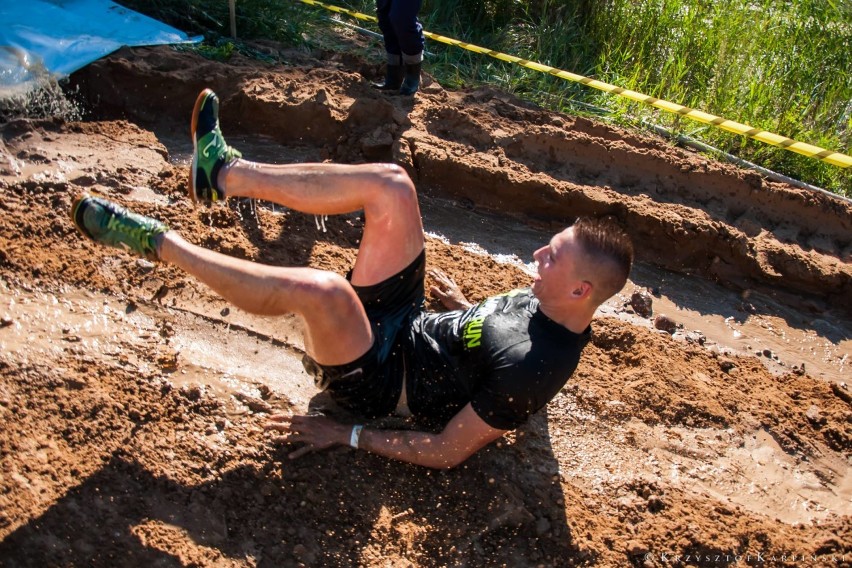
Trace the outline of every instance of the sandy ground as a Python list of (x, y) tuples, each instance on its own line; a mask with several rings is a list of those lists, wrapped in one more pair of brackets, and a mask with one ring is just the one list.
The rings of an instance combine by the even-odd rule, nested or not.
[[(379, 70), (358, 60), (263, 47), (282, 62), (272, 66), (238, 58), (225, 65), (166, 48), (123, 50), (73, 76), (73, 85), (90, 114), (84, 122), (18, 120), (0, 126), (0, 564), (7, 566), (842, 566), (852, 566), (852, 401), (848, 356), (852, 335), (852, 207), (849, 202), (771, 182), (639, 134), (581, 118), (544, 112), (497, 91), (448, 92), (430, 80), (414, 100), (377, 94), (368, 86)], [(345, 418), (301, 370), (298, 320), (256, 317), (234, 309), (182, 272), (81, 240), (67, 216), (72, 199), (83, 191), (104, 195), (164, 220), (195, 242), (235, 256), (276, 264), (307, 264), (344, 273), (354, 260), (362, 219), (356, 214), (327, 219), (324, 232), (311, 216), (242, 200), (211, 208), (193, 208), (186, 198), (189, 111), (197, 93), (207, 85), (221, 94), (224, 133), (250, 158), (267, 161), (395, 161), (407, 168), (418, 186), (429, 240), (428, 263), (450, 273), (473, 300), (531, 282), (523, 264), (550, 233), (580, 214), (613, 215), (636, 239), (639, 261), (629, 286), (601, 310), (593, 339), (574, 377), (544, 412), (452, 471), (434, 472), (342, 448), (294, 461), (261, 430), (268, 412), (317, 410)], [(635, 313), (630, 294), (649, 289), (655, 313)], [(679, 327), (671, 334), (657, 330), (651, 322), (663, 307)], [(392, 418), (376, 425), (413, 426)]]

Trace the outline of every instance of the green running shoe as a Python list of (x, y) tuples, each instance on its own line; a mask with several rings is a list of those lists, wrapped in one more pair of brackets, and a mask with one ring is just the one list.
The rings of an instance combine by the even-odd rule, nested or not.
[(216, 177), (221, 167), (240, 157), (242, 153), (227, 145), (221, 132), (218, 119), (219, 99), (211, 89), (206, 89), (197, 97), (192, 114), (191, 130), (194, 147), (191, 168), (191, 178), (190, 197), (195, 202), (200, 201), (206, 203), (214, 202), (225, 198), (224, 192), (215, 184)]
[(154, 219), (132, 212), (117, 204), (99, 197), (83, 196), (75, 201), (71, 209), (71, 217), (74, 223), (83, 234), (94, 241), (118, 248), (127, 248), (150, 260), (158, 260), (155, 242), (155, 237), (169, 230), (168, 226)]

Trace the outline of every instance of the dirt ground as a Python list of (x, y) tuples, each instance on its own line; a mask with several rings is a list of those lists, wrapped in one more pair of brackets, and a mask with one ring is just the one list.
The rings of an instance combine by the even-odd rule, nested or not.
[[(257, 46), (281, 61), (273, 65), (236, 57), (226, 65), (168, 48), (125, 49), (73, 75), (71, 88), (88, 113), (85, 121), (17, 120), (0, 125), (0, 565), (11, 566), (851, 566), (852, 560), (852, 394), (847, 352), (852, 344), (852, 205), (847, 201), (778, 184), (643, 135), (591, 120), (546, 112), (494, 90), (449, 92), (430, 79), (414, 99), (383, 95), (368, 86), (380, 70), (360, 60), (332, 54), (294, 52), (267, 43)], [(292, 318), (259, 318), (234, 309), (182, 272), (80, 239), (67, 215), (73, 198), (84, 191), (104, 195), (168, 222), (192, 241), (228, 254), (272, 264), (310, 265), (345, 273), (354, 260), (362, 219), (356, 214), (327, 219), (323, 230), (312, 216), (245, 200), (194, 209), (186, 197), (189, 114), (196, 95), (205, 86), (221, 94), (223, 132), (250, 159), (269, 161), (394, 161), (406, 167), (419, 188), (428, 238), (428, 264), (448, 271), (472, 300), (531, 283), (523, 265), (537, 246), (579, 214), (613, 215), (635, 238), (639, 261), (629, 286), (603, 308), (577, 373), (544, 412), (452, 471), (430, 471), (342, 448), (293, 460), (261, 430), (269, 412), (316, 410), (347, 418), (313, 387), (300, 365), (299, 323)], [(648, 288), (655, 306), (650, 318), (635, 312), (630, 294)], [(673, 335), (653, 328), (659, 305), (681, 326)], [(374, 426), (414, 427), (389, 418)]]

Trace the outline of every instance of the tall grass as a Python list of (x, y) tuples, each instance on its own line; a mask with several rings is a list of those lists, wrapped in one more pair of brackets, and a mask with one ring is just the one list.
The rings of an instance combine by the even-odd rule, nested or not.
[[(421, 16), (426, 29), (588, 76), (837, 151), (849, 153), (852, 130), (852, 4), (847, 0), (476, 0), (425, 0)], [(852, 172), (636, 103), (514, 65), (428, 41), (427, 70), (449, 88), (488, 82), (557, 110), (597, 109), (613, 120), (631, 124), (646, 119), (691, 136), (768, 168), (852, 197)], [(323, 36), (327, 13), (294, 0), (237, 0), (237, 25), (241, 37), (262, 37), (296, 44), (313, 43)], [(228, 31), (227, 0), (124, 0), (120, 2), (194, 33), (207, 33), (213, 42)], [(369, 14), (374, 12), (374, 0), (328, 0)]]
[[(595, 68), (607, 81), (820, 146), (848, 153), (852, 128), (852, 15), (839, 6), (816, 0), (642, 1), (609, 0), (595, 4), (588, 30), (598, 45)], [(707, 126), (645, 108), (633, 108), (623, 101), (595, 95), (598, 103), (619, 112), (643, 116), (653, 115), (653, 119), (765, 166), (852, 196), (852, 172)]]

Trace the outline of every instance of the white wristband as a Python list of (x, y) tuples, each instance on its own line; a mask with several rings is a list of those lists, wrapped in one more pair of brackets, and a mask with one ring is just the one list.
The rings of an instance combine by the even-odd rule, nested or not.
[(350, 441), (350, 445), (352, 448), (359, 449), (359, 441), (361, 433), (364, 427), (363, 425), (354, 425), (351, 432)]

